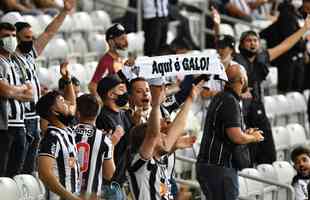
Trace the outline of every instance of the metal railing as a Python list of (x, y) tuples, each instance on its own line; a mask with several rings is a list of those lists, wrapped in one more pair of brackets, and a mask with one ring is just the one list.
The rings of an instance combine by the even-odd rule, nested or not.
[[(277, 181), (270, 180), (255, 176), (242, 173), (243, 172), (239, 172), (238, 175), (245, 178), (271, 185), (283, 188), (287, 191), (287, 199), (289, 200), (293, 200), (295, 199), (295, 195), (293, 187), (290, 185), (281, 183)], [(198, 182), (193, 180), (176, 179), (176, 180), (178, 183), (187, 185), (191, 187), (199, 189), (200, 188)], [(196, 162), (196, 159), (190, 158), (184, 156), (176, 155), (176, 159), (181, 161), (186, 162), (193, 164), (197, 163)], [(247, 200), (249, 199), (241, 196), (238, 198), (241, 200)]]

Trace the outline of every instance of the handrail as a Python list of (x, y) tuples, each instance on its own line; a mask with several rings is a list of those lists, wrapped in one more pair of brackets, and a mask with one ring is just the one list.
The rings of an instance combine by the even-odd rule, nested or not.
[[(241, 172), (239, 172), (238, 175), (245, 178), (261, 182), (268, 184), (273, 185), (284, 188), (288, 191), (288, 199), (290, 200), (294, 200), (295, 196), (294, 190), (292, 186), (287, 184), (279, 183), (281, 182), (266, 179), (260, 178), (262, 177), (258, 177), (251, 175), (245, 174)], [(195, 162), (196, 164), (196, 159), (190, 158), (189, 158), (185, 156), (176, 155), (176, 159), (182, 161), (194, 164)], [(183, 181), (186, 185), (188, 183), (189, 185), (194, 187), (194, 185), (193, 181), (189, 182), (189, 181), (184, 182), (185, 180), (181, 180), (179, 181)], [(239, 197), (239, 199), (244, 199), (241, 197)]]

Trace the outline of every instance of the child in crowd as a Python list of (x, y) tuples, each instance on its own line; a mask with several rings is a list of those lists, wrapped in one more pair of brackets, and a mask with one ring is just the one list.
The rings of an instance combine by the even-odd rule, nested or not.
[(308, 198), (308, 191), (307, 186), (310, 182), (310, 149), (301, 146), (294, 149), (291, 154), (291, 159), (294, 163), (294, 167), (297, 171), (297, 175), (293, 178), (292, 184), (295, 190), (295, 199), (298, 200), (307, 200)]

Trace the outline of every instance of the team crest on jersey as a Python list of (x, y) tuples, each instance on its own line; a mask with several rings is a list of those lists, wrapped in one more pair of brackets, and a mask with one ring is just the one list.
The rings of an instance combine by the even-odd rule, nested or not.
[(57, 146), (56, 144), (52, 144), (51, 147), (51, 154), (54, 155), (56, 154), (56, 150)]

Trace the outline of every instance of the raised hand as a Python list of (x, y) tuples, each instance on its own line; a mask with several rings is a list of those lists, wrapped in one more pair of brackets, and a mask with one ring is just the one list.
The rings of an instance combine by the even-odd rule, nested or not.
[(216, 25), (220, 25), (221, 21), (221, 18), (219, 12), (213, 7), (211, 7), (212, 17), (213, 20)]
[(205, 82), (203, 79), (202, 82), (201, 80), (198, 84), (194, 85), (196, 84), (193, 84), (189, 97), (190, 98), (193, 100), (196, 100), (197, 98), (200, 94), (203, 88), (203, 86)]
[(61, 63), (60, 68), (60, 72), (61, 76), (65, 79), (70, 79), (70, 74), (68, 68), (69, 61), (68, 63), (68, 61), (64, 61), (66, 62)]
[(164, 101), (166, 98), (166, 93), (165, 89), (166, 90), (164, 85), (160, 86), (151, 86), (152, 105), (159, 105), (164, 102)]
[(76, 3), (76, 1), (74, 0), (64, 0), (64, 11), (69, 12), (75, 7)]
[(114, 146), (118, 144), (118, 143), (125, 133), (123, 128), (121, 126), (117, 126), (112, 135), (111, 134), (111, 139), (112, 143)]
[(193, 146), (193, 145), (196, 141), (197, 140), (196, 136), (184, 135), (186, 136), (182, 136), (179, 138), (178, 139), (176, 143), (176, 148), (179, 149), (189, 148)]

